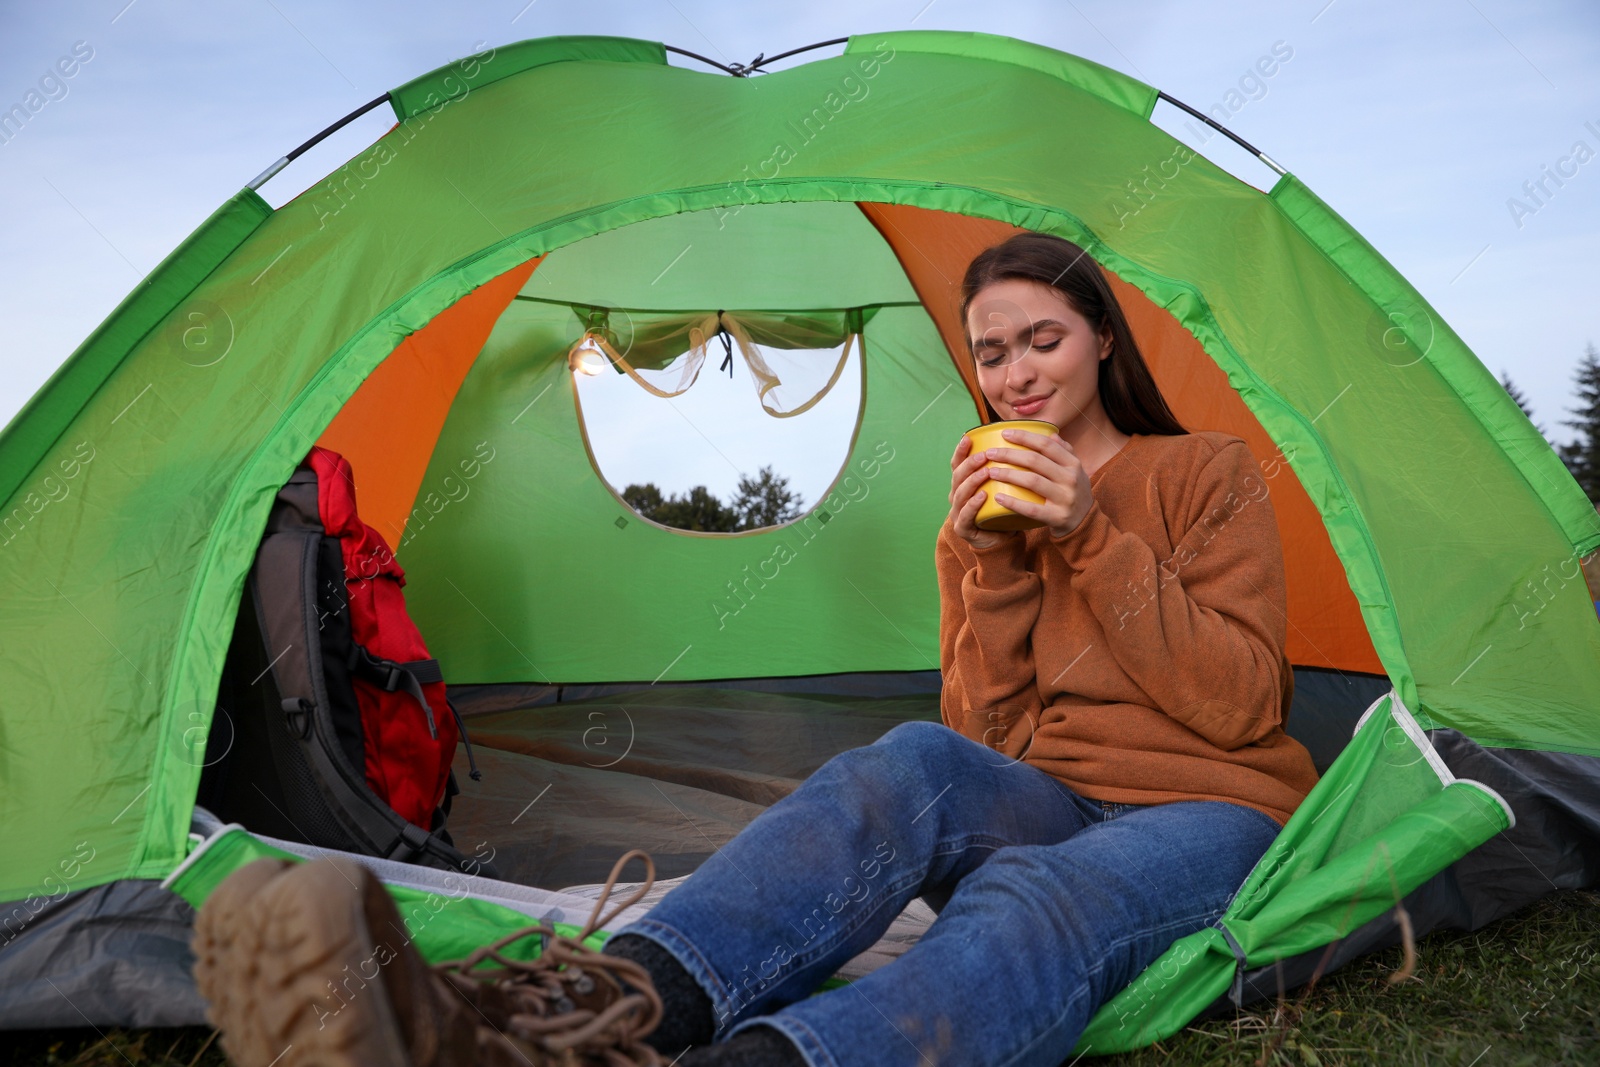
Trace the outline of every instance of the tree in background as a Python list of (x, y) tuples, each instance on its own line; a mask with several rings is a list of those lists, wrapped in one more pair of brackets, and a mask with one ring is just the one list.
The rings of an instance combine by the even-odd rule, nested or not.
[(657, 508), (654, 519), (661, 524), (681, 529), (704, 532), (732, 532), (738, 529), (738, 515), (734, 510), (723, 505), (705, 486), (696, 486), (684, 497), (680, 498), (675, 494)]
[(1577, 430), (1577, 439), (1559, 448), (1559, 455), (1575, 479), (1591, 501), (1600, 503), (1600, 353), (1590, 342), (1574, 374), (1578, 406), (1568, 409), (1575, 419), (1563, 420), (1563, 424)]
[(775, 476), (770, 465), (762, 468), (756, 480), (741, 476), (738, 493), (731, 506), (740, 518), (739, 529), (752, 529), (777, 525), (798, 518), (802, 511), (803, 497), (787, 489), (788, 479), (783, 476)]
[(673, 495), (665, 498), (653, 483), (629, 484), (621, 496), (639, 514), (665, 526), (703, 532), (732, 532), (775, 525), (797, 518), (802, 511), (803, 497), (787, 489), (789, 479), (774, 474), (770, 466), (763, 467), (757, 478), (741, 477), (738, 492), (732, 504), (726, 506), (703, 485), (694, 487), (686, 496)]
[[(1533, 411), (1524, 394), (1517, 388), (1507, 372), (1503, 371), (1500, 381), (1502, 386), (1530, 421), (1534, 421)], [(1548, 435), (1543, 427), (1535, 423), (1535, 427), (1543, 437)]]
[(631, 484), (624, 489), (622, 497), (636, 512), (648, 518), (654, 519), (657, 512), (664, 502), (661, 492), (652, 482), (643, 485)]

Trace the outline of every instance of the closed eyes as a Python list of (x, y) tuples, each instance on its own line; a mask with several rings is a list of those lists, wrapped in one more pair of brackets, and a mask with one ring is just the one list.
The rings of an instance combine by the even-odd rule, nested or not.
[[(1053, 350), (1058, 347), (1061, 342), (1058, 340), (1042, 344), (1036, 344), (1032, 347), (1040, 351), (1048, 352)], [(986, 367), (998, 367), (1003, 361), (1003, 357), (992, 360), (978, 360), (979, 364)]]

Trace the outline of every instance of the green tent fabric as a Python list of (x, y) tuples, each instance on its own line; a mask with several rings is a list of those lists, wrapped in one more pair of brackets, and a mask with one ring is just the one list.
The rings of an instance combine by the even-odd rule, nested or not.
[(1334, 942), (1386, 911), (1439, 870), (1509, 826), (1512, 812), (1502, 797), (1481, 784), (1457, 779), (1438, 759), (1414, 718), (1390, 693), (1380, 701), (1331, 771), (1323, 778), (1236, 895), (1220, 924), (1181, 939), (1097, 1014), (1075, 1051), (1087, 1053), (1121, 1052), (1172, 1035), (1225, 991), (1241, 966), (1269, 963)]
[[(1224, 930), (1187, 940), (1103, 1011), (1084, 1039), (1097, 1052), (1167, 1035), (1259, 966), (1328, 945), (1523, 830), (1539, 878), (1470, 868), (1501, 904), (1600, 877), (1573, 835), (1600, 834), (1600, 623), (1573, 561), (1600, 546), (1600, 517), (1540, 435), (1461, 340), (1379, 254), (1291, 174), (1263, 193), (1195, 155), (1177, 180), (1129, 206), (1128, 177), (1174, 155), (1175, 140), (1149, 122), (1156, 89), (1072, 55), (983, 34), (912, 32), (852, 36), (844, 54), (745, 79), (668, 66), (661, 44), (614, 38), (551, 38), (485, 51), (394, 91), (395, 129), (278, 211), (247, 189), (223, 206), (144, 280), (0, 434), (0, 642), (7, 859), (0, 901), (56, 900), (119, 882), (164, 880), (193, 858), (195, 799), (239, 593), (275, 491), (386, 359), (463, 299), (543, 255), (472, 358), (421, 471), (420, 501), (489, 443), (472, 491), (396, 537), (412, 611), (453, 684), (472, 687), (701, 682), (936, 670), (939, 639), (931, 544), (945, 512), (950, 444), (980, 416), (903, 264), (857, 205), (904, 205), (1057, 233), (1078, 242), (1190, 333), (1282, 453), (1320, 516), (1391, 690), (1233, 904)], [(766, 314), (763, 343), (780, 347), (859, 330), (863, 404), (847, 456), (831, 492), (797, 524), (727, 536), (685, 536), (640, 520), (592, 466), (566, 354), (596, 316), (637, 324), (646, 366), (667, 366), (673, 344), (650, 353), (650, 324), (687, 312)], [(252, 847), (208, 847), (173, 883), (193, 903)], [(466, 931), (502, 929), (508, 915), (487, 906), (462, 919)], [(1561, 819), (1522, 819), (1523, 806), (1557, 805)], [(717, 251), (656, 272), (697, 242)], [(1471, 903), (1472, 923), (1498, 913)]]

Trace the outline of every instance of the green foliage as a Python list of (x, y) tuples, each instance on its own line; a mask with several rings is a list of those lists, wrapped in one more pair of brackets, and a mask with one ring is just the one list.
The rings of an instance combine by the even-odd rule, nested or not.
[(1559, 449), (1560, 457), (1590, 500), (1600, 504), (1600, 353), (1590, 342), (1574, 374), (1578, 405), (1568, 411), (1576, 417), (1570, 420), (1563, 420), (1563, 424), (1578, 431), (1577, 439)]
[(762, 467), (756, 480), (741, 476), (738, 493), (732, 506), (739, 516), (739, 529), (751, 529), (782, 524), (799, 517), (803, 509), (803, 497), (787, 489), (788, 479), (782, 476), (775, 476), (770, 465)]
[(720, 500), (703, 486), (695, 486), (685, 498), (680, 499), (675, 495), (658, 508), (654, 517), (660, 523), (680, 529), (711, 532), (730, 532), (738, 529), (738, 517), (736, 512), (722, 504)]
[(621, 494), (624, 500), (637, 512), (649, 518), (654, 518), (664, 502), (661, 492), (652, 482), (643, 485), (631, 484)]
[(703, 485), (694, 487), (687, 495), (665, 497), (653, 483), (629, 484), (621, 496), (639, 514), (665, 526), (701, 532), (732, 532), (776, 525), (798, 518), (802, 511), (803, 498), (787, 488), (788, 478), (774, 474), (769, 464), (762, 468), (757, 478), (741, 477), (738, 492), (731, 504), (725, 505)]

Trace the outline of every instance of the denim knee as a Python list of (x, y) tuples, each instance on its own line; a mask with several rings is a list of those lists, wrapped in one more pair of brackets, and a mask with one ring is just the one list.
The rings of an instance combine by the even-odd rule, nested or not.
[(946, 765), (953, 756), (966, 755), (969, 747), (977, 744), (938, 721), (912, 720), (898, 724), (877, 739), (873, 744), (893, 747), (898, 752), (904, 753), (907, 760), (928, 765)]
[(986, 750), (940, 723), (913, 719), (896, 725), (870, 744), (854, 747), (834, 756), (803, 783), (801, 790), (824, 789), (839, 797), (849, 795), (859, 810), (890, 811), (903, 806), (907, 797), (917, 795), (930, 781), (948, 781), (951, 775), (967, 776), (961, 758), (981, 757)]

